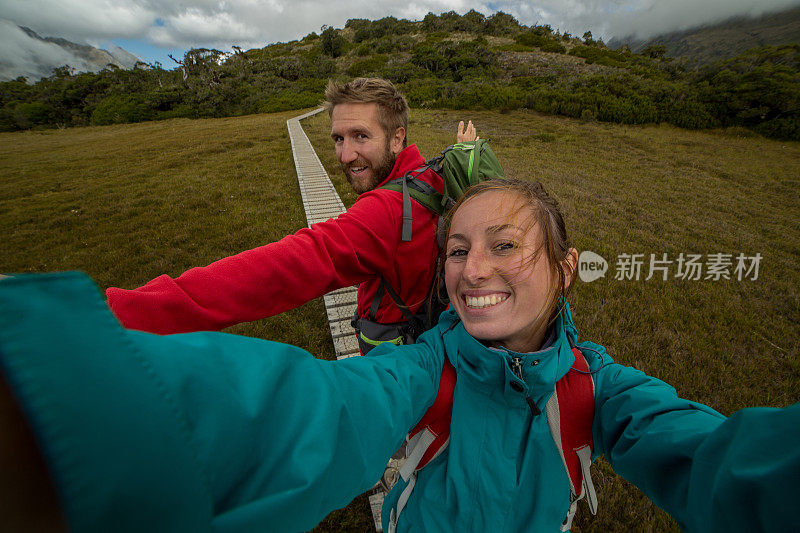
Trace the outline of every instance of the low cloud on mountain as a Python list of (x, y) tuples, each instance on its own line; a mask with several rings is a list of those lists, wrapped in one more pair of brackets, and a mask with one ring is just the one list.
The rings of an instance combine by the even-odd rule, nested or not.
[(59, 39), (44, 39), (31, 30), (18, 26), (11, 21), (0, 19), (0, 47), (3, 51), (0, 61), (0, 81), (6, 81), (22, 75), (31, 81), (35, 81), (42, 77), (49, 76), (55, 68), (67, 65), (76, 71), (98, 71), (111, 63), (124, 68), (131, 68), (138, 58), (117, 47), (107, 50), (100, 50), (86, 45), (82, 45)]

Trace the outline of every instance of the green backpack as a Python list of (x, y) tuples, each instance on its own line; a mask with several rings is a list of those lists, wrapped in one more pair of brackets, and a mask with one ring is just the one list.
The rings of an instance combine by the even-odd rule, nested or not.
[[(487, 179), (505, 177), (500, 163), (486, 140), (480, 139), (476, 141), (461, 142), (450, 146), (442, 151), (440, 155), (428, 161), (425, 165), (387, 183), (380, 188), (403, 192), (403, 217), (402, 240), (406, 242), (411, 240), (412, 223), (410, 197), (440, 216), (446, 214), (467, 188)], [(430, 168), (442, 178), (444, 187), (442, 195), (428, 184), (416, 177)]]
[[(442, 224), (442, 216), (448, 212), (468, 187), (490, 178), (505, 177), (500, 163), (488, 144), (488, 139), (457, 143), (443, 150), (440, 155), (430, 160), (424, 165), (379, 187), (403, 193), (403, 217), (401, 239), (407, 243), (412, 237), (412, 198), (441, 217), (438, 225)], [(416, 314), (412, 314), (399, 295), (382, 276), (367, 318), (355, 316), (352, 321), (362, 354), (385, 342), (396, 344), (412, 344), (420, 334), (435, 325), (441, 312), (447, 307), (448, 303), (442, 282), (431, 287), (425, 308)], [(405, 322), (393, 324), (378, 323), (375, 319), (378, 307), (386, 291), (404, 315)], [(417, 177), (429, 168), (441, 176), (444, 186), (442, 195), (430, 185)], [(442, 238), (442, 232), (437, 230), (437, 238)], [(440, 248), (445, 244), (439, 241)]]

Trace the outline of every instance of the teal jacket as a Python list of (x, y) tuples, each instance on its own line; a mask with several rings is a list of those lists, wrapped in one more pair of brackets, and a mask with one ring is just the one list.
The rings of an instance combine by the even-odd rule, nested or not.
[[(164, 337), (122, 329), (107, 309), (96, 287), (82, 274), (25, 275), (0, 281), (0, 366), (38, 437), (73, 531), (304, 531), (375, 484), (390, 456), (433, 401), (445, 356), (457, 369), (450, 447), (424, 470), (398, 525), (398, 531), (557, 531), (569, 505), (568, 481), (544, 417), (544, 406), (556, 380), (570, 368), (573, 356), (564, 336), (577, 334), (567, 313), (557, 322), (555, 344), (540, 352), (520, 355), (525, 361), (524, 381), (543, 414), (533, 417), (521, 393), (511, 388), (510, 353), (487, 349), (466, 333), (455, 315), (449, 314), (415, 346), (379, 348), (373, 356), (328, 363), (295, 347), (219, 333), (194, 333)], [(681, 399), (665, 383), (611, 361), (599, 345), (581, 343), (600, 353), (591, 359), (596, 381), (595, 454), (605, 454), (612, 466), (691, 531), (789, 530), (795, 523), (796, 482), (800, 474), (800, 408), (743, 410), (729, 419), (704, 406)], [(395, 502), (398, 487), (387, 498), (385, 510)]]

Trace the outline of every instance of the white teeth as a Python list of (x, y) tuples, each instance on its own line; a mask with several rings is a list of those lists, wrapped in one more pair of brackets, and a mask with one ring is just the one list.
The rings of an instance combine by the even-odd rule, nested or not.
[(465, 299), (468, 307), (478, 309), (493, 306), (507, 299), (508, 295), (506, 294), (491, 294), (493, 295), (474, 297), (466, 296)]

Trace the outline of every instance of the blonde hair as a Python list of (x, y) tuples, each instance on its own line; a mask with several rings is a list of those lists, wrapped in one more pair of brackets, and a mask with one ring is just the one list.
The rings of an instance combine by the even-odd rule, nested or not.
[[(378, 108), (378, 119), (388, 141), (401, 126), (407, 134), (409, 117), (409, 107), (405, 98), (390, 81), (379, 78), (358, 78), (344, 84), (330, 80), (325, 91), (325, 100), (322, 105), (331, 115), (335, 106), (344, 103), (376, 103)], [(407, 145), (406, 137), (403, 138), (403, 147)]]

